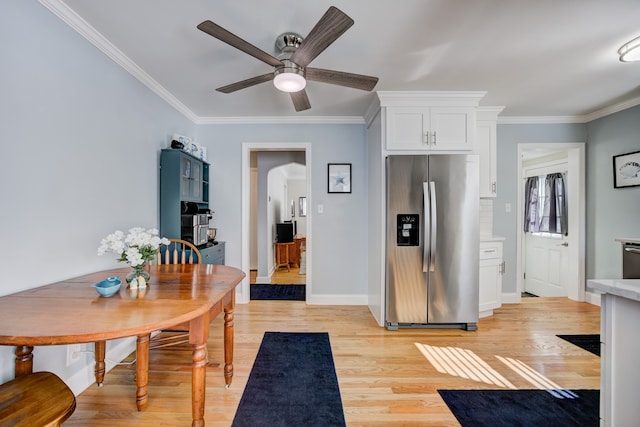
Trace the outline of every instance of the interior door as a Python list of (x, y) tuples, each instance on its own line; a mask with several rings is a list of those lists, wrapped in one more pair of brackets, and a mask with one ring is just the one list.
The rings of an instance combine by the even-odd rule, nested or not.
[(568, 244), (567, 237), (557, 238), (534, 235), (530, 233), (525, 233), (525, 291), (534, 295), (542, 297), (553, 297), (568, 296)]

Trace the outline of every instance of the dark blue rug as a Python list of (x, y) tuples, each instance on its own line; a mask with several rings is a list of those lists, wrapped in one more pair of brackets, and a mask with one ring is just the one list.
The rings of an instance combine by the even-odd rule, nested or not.
[(257, 426), (282, 427), (302, 426), (333, 427), (346, 427), (341, 399), (328, 333), (306, 333), (266, 332), (262, 342), (232, 424), (233, 427), (253, 427)]
[(582, 334), (580, 335), (556, 335), (560, 338), (563, 339), (596, 355), (600, 356), (600, 334)]
[(250, 300), (281, 300), (304, 301), (306, 300), (306, 285), (292, 285), (288, 284), (284, 285), (264, 284), (250, 284)]
[[(580, 427), (599, 427), (599, 390), (554, 391), (558, 394), (564, 394), (565, 398), (558, 398), (548, 391), (544, 390), (530, 390), (438, 390), (441, 396), (463, 427), (535, 427), (548, 426), (569, 427), (573, 426)], [(568, 398), (572, 393), (576, 398)]]

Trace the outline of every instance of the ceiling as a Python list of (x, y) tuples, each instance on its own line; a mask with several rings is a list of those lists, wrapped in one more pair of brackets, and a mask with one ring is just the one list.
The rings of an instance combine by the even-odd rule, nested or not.
[(270, 81), (229, 94), (216, 92), (215, 88), (272, 71), (272, 67), (198, 30), (196, 26), (204, 20), (212, 21), (273, 56), (277, 56), (274, 39), (283, 32), (292, 31), (305, 36), (330, 6), (334, 5), (351, 17), (356, 23), (313, 61), (309, 66), (380, 77), (374, 91), (487, 91), (480, 105), (505, 107), (500, 118), (565, 118), (584, 121), (617, 107), (622, 108), (640, 103), (640, 63), (621, 63), (615, 51), (624, 43), (640, 35), (640, 0), (342, 0), (328, 1), (240, 0), (64, 0), (39, 0), (173, 105), (196, 122), (214, 118), (289, 118), (293, 120), (334, 117), (362, 117), (375, 97), (373, 93), (325, 83), (309, 82), (306, 89), (312, 109), (296, 113), (288, 94), (276, 90)]

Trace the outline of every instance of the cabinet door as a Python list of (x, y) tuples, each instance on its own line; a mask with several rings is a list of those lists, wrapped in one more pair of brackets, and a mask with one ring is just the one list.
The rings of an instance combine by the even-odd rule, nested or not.
[(182, 200), (190, 200), (191, 176), (192, 164), (192, 160), (183, 155), (180, 161), (180, 195)]
[(502, 278), (503, 261), (502, 254), (502, 242), (481, 242), (480, 247), (479, 300), (479, 310), (481, 314), (485, 311), (485, 315), (492, 315), (492, 310), (501, 306)]
[(203, 200), (202, 199), (202, 163), (196, 161), (192, 161), (191, 173), (190, 190), (189, 194), (191, 199), (199, 201)]
[(429, 108), (401, 107), (389, 107), (387, 110), (387, 129), (386, 134), (387, 144), (387, 149), (392, 150), (429, 150), (429, 145), (427, 138), (427, 134), (429, 127)]
[(463, 150), (472, 151), (474, 147), (475, 125), (475, 109), (470, 107), (432, 107), (430, 110), (430, 133), (428, 137), (430, 149), (440, 151)]
[(491, 310), (500, 306), (497, 289), (497, 282), (500, 276), (500, 261), (495, 259), (488, 259), (484, 260), (480, 260), (479, 289), (479, 311), (481, 312)]
[(180, 165), (180, 195), (182, 200), (189, 201), (194, 201), (198, 202), (202, 201), (202, 162), (182, 155)]
[(476, 150), (479, 156), (480, 172), (480, 198), (491, 198), (496, 197), (497, 193), (496, 164), (496, 126), (495, 122), (478, 121), (476, 136)]

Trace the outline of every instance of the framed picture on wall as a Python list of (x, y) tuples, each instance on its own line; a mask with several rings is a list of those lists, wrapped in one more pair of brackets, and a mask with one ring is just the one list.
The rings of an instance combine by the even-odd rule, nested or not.
[(332, 163), (328, 165), (328, 193), (351, 193), (351, 163)]
[(613, 164), (614, 188), (619, 188), (640, 186), (640, 151), (613, 156)]

